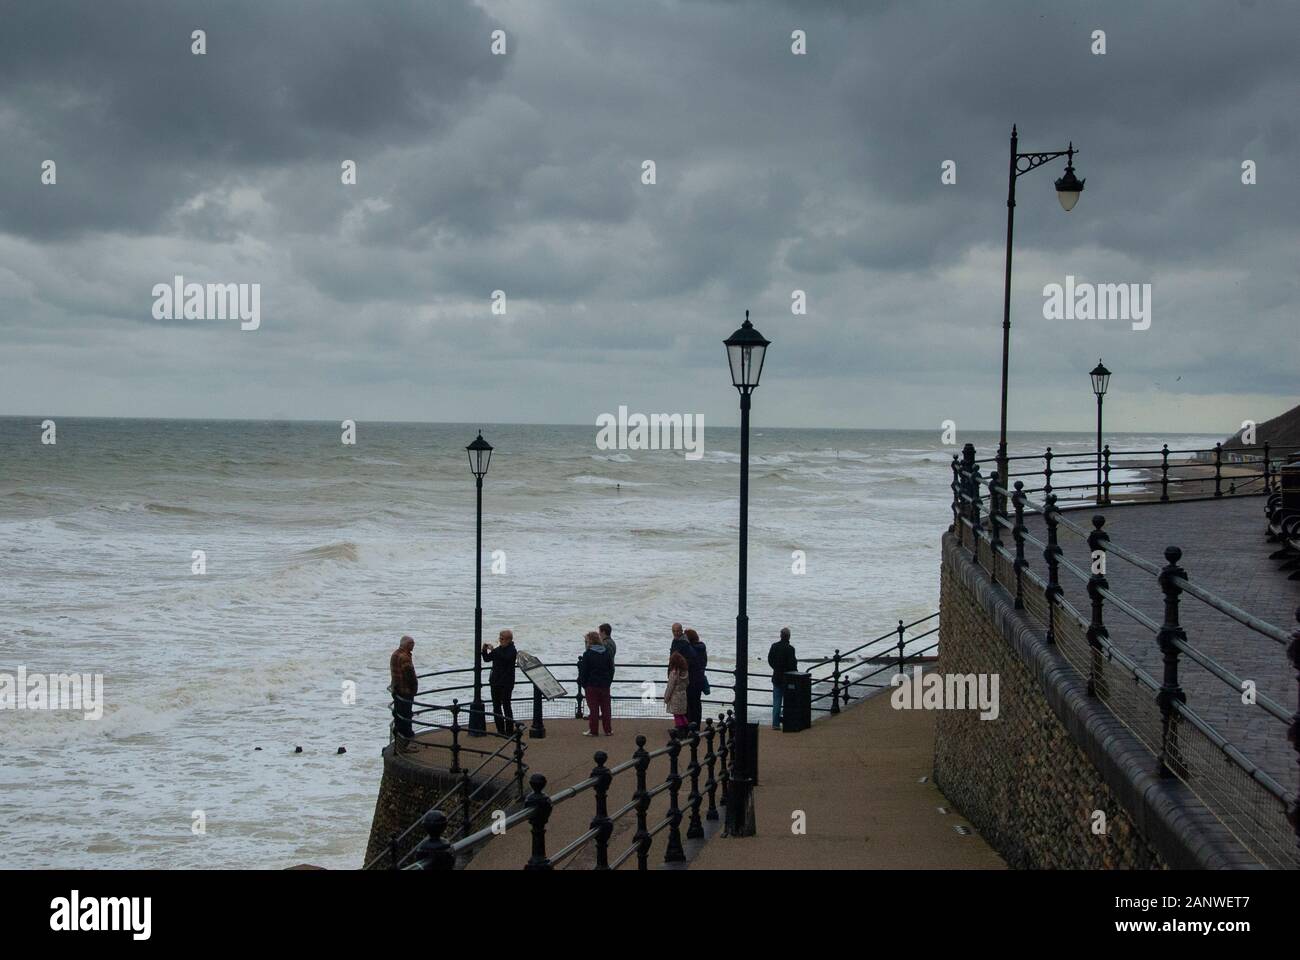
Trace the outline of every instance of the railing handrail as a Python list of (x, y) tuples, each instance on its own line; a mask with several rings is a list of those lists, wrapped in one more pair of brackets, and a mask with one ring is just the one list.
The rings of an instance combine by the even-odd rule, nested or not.
[[(1059, 455), (1044, 453), (1044, 501), (1031, 499), (1023, 481), (1010, 482), (1015, 476), (984, 475), (970, 443), (952, 462), (952, 532), (995, 583), (1014, 594), (1014, 607), (1025, 610), (1024, 586), (1043, 597), (1033, 616), (1046, 628), (1046, 643), (1085, 644), (1066, 659), (1087, 682), (1087, 691), (1136, 732), (1140, 714), (1110, 697), (1115, 679), (1108, 679), (1104, 664), (1114, 661), (1152, 694), (1160, 715), (1160, 734), (1152, 740), (1149, 732), (1138, 737), (1155, 755), (1160, 776), (1178, 776), (1261, 863), (1294, 864), (1294, 845), (1288, 850), (1278, 830), (1278, 813), (1284, 813), (1300, 838), (1300, 799), (1191, 707), (1179, 679), (1180, 654), (1237, 695), (1249, 686), (1234, 670), (1194, 645), (1181, 625), (1180, 599), (1186, 595), (1262, 637), (1290, 647), (1287, 654), (1300, 672), (1300, 631), (1290, 634), (1190, 578), (1180, 563), (1182, 550), (1168, 546), (1163, 567), (1110, 539), (1102, 512), (1093, 514), (1091, 531), (1066, 514), (1056, 495), (1077, 487), (1052, 482), (1058, 474), (1097, 470), (1097, 482), (1085, 485), (1096, 492), (1098, 506), (1110, 503), (1111, 471), (1126, 453), (1105, 447), (1090, 456), (1096, 462), (1078, 471), (1051, 464)], [(1220, 445), (1196, 453), (1213, 453), (1213, 470), (1187, 480), (1213, 486), (1214, 497), (1269, 493), (1272, 511), (1280, 478), (1271, 468), (1286, 448), (1263, 445), (1262, 470), (1250, 478), (1224, 475), (1225, 449)], [(1156, 637), (1163, 661), (1163, 680), (1156, 681), (1113, 641), (1102, 615), (1113, 608)], [(1154, 579), (1164, 597), (1163, 623), (1148, 615), (1112, 589), (1105, 562), (1113, 557)], [(1223, 779), (1212, 762), (1184, 752), (1177, 723), (1184, 722), (1282, 808), (1257, 806), (1260, 796), (1234, 795), (1232, 781)], [(1242, 702), (1260, 707), (1268, 723), (1300, 723), (1300, 709), (1292, 714), (1266, 693), (1253, 689), (1253, 698)], [(1091, 615), (1081, 614), (1065, 597), (1058, 581), (1062, 570), (1086, 585)], [(1086, 542), (1092, 561), (1089, 571), (1064, 557), (1058, 538), (1061, 530)], [(1124, 482), (1159, 489), (1161, 503), (1168, 502), (1170, 451), (1166, 445), (1160, 452), (1159, 478)], [(1046, 583), (1026, 566), (1025, 545), (1040, 547), (1049, 573)], [(1026, 531), (1024, 517), (1037, 514), (1047, 527), (1047, 543)], [(1000, 534), (1009, 530), (1015, 547), (1009, 550)], [(1263, 489), (1241, 491), (1261, 479)]]

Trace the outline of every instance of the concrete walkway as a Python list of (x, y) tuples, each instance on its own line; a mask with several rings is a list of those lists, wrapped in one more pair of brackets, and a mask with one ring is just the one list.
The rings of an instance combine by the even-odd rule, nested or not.
[[(934, 712), (893, 710), (885, 692), (795, 735), (763, 728), (760, 735), (760, 783), (755, 795), (759, 835), (737, 839), (718, 836), (721, 821), (706, 823), (706, 841), (686, 842), (690, 869), (999, 869), (1006, 865), (978, 835), (957, 833), (956, 826), (970, 826), (931, 783), (935, 719)], [(530, 741), (527, 758), (531, 771), (548, 775), (548, 794), (588, 777), (594, 750), (605, 750), (610, 767), (631, 757), (638, 732), (646, 736), (648, 751), (664, 745), (670, 719), (615, 718), (613, 737), (584, 738), (585, 720), (547, 720), (547, 738)], [(554, 854), (588, 829), (595, 807), (591, 791), (556, 806), (548, 826), (548, 853)], [(530, 831), (523, 825), (485, 843), (469, 865), (470, 869), (519, 869), (529, 857)], [(636, 817), (631, 812), (617, 822), (610, 843), (611, 858), (631, 846)], [(608, 798), (611, 814), (631, 799), (635, 784), (633, 771), (616, 777)], [(589, 869), (595, 861), (590, 843), (562, 866), (569, 869)], [(655, 837), (649, 860), (652, 869), (663, 867), (666, 832)], [(660, 782), (667, 771), (667, 757), (654, 759), (647, 774), (650, 786)], [(664, 817), (667, 793), (654, 798), (648, 819), (652, 826)], [(806, 834), (792, 833), (793, 811), (805, 814)], [(690, 751), (683, 749), (680, 767), (684, 777)], [(685, 811), (689, 779), (681, 790), (681, 805)], [(635, 869), (634, 855), (622, 869)]]
[[(760, 785), (755, 796), (758, 835), (748, 838), (718, 838), (705, 845), (691, 869), (1006, 869), (1003, 860), (983, 841), (930, 781), (934, 752), (935, 712), (893, 710), (886, 691), (796, 735), (762, 730), (760, 746)], [(806, 834), (797, 836), (792, 830), (795, 810), (805, 814)], [(972, 831), (964, 837), (954, 828), (960, 824)]]

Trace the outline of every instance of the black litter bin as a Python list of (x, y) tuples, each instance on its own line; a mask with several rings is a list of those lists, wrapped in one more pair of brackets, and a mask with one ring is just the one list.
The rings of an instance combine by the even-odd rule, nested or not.
[(804, 730), (811, 726), (811, 702), (812, 680), (811, 674), (804, 672), (785, 672), (783, 682), (784, 688), (782, 710), (782, 732), (796, 732)]

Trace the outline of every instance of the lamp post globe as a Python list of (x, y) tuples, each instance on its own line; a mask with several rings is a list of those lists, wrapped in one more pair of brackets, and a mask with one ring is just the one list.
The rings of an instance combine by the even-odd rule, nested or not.
[(486, 734), (485, 706), (482, 696), (482, 628), (481, 592), (482, 520), (482, 499), (483, 479), (488, 472), (493, 448), (483, 437), (480, 429), (476, 438), (466, 448), (471, 471), (476, 481), (476, 592), (474, 627), (474, 694), (469, 713), (468, 733), (476, 736)]
[(1085, 180), (1081, 180), (1076, 176), (1072, 162), (1074, 152), (1071, 141), (1067, 154), (1067, 165), (1064, 175), (1055, 181), (1058, 199), (1065, 212), (1070, 212), (1077, 203), (1081, 193), (1084, 188)]

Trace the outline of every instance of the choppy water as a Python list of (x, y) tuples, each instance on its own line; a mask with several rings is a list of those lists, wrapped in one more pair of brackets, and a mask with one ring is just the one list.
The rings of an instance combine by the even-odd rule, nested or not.
[[(107, 706), (98, 722), (61, 712), (0, 711), (0, 820), (6, 824), (0, 867), (280, 867), (303, 861), (351, 869), (362, 857), (378, 784), (386, 729), (387, 657), (401, 633), (413, 634), (419, 671), (467, 665), (472, 651), (474, 583), (474, 488), (463, 447), (475, 434), (469, 426), (360, 423), (355, 447), (341, 444), (339, 424), (60, 419), (56, 445), (41, 445), (39, 418), (0, 418), (0, 671), (103, 673)], [(615, 625), (621, 658), (662, 659), (668, 623), (678, 619), (699, 629), (717, 666), (727, 666), (735, 615), (738, 435), (734, 429), (707, 427), (702, 461), (667, 451), (602, 452), (591, 426), (486, 427), (496, 451), (485, 485), (484, 634), (513, 627), (520, 647), (549, 660), (575, 656), (582, 633), (607, 619)], [(761, 654), (782, 625), (790, 625), (801, 656), (847, 647), (937, 608), (939, 536), (949, 521), (950, 448), (933, 432), (756, 429), (751, 442), (750, 637)], [(1020, 434), (1011, 451), (1087, 451), (1090, 437)], [(1130, 436), (1111, 441), (1148, 450), (1167, 438)], [(806, 550), (807, 574), (790, 572), (794, 550)], [(992, 434), (962, 435), (991, 455)], [(194, 550), (206, 552), (207, 574), (192, 574)], [(356, 682), (356, 704), (342, 703), (343, 682)], [(495, 550), (505, 551), (505, 573), (490, 573)], [(196, 809), (206, 815), (206, 834), (191, 832)]]

